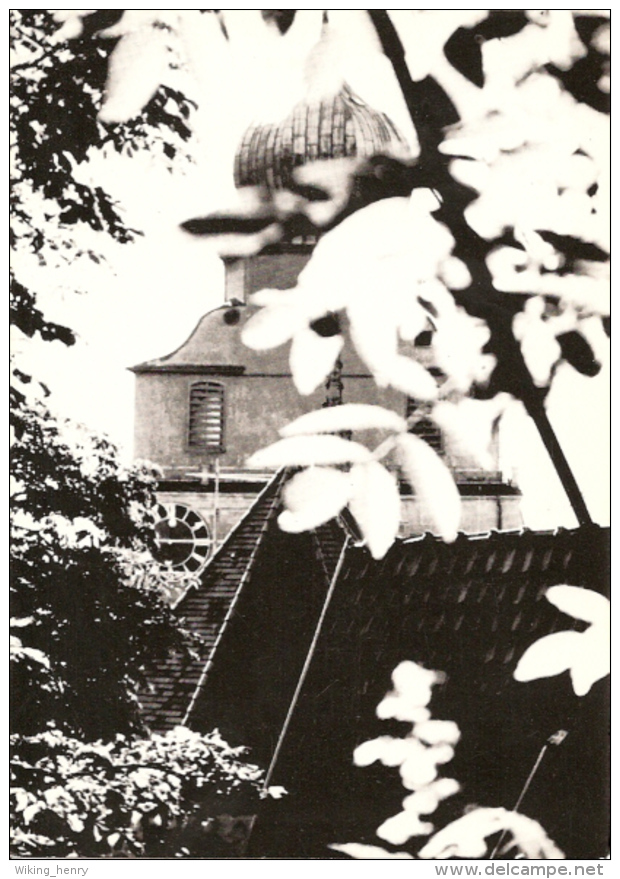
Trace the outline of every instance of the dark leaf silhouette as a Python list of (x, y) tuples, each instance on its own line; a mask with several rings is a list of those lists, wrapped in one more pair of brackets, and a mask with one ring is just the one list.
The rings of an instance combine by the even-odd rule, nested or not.
[(337, 335), (341, 330), (338, 316), (334, 314), (329, 314), (312, 322), (309, 327), (321, 337), (329, 337)]
[(601, 25), (608, 24), (606, 19), (596, 16), (577, 16), (575, 18), (575, 26), (579, 36), (587, 49), (586, 56), (578, 60), (567, 70), (562, 70), (552, 64), (547, 65), (547, 70), (560, 80), (562, 84), (573, 96), (577, 100), (587, 104), (599, 112), (609, 114), (611, 108), (610, 95), (601, 89), (598, 84), (604, 74), (609, 73), (609, 57), (598, 51), (591, 43), (592, 36)]
[(285, 34), (293, 23), (297, 11), (293, 9), (287, 9), (285, 10), (261, 10), (261, 13), (265, 21), (273, 21), (277, 26), (281, 34)]
[(454, 68), (468, 78), (471, 82), (480, 87), (484, 86), (484, 78), (482, 64), (482, 59), (479, 36), (470, 30), (462, 27), (457, 29), (444, 46), (444, 53)]
[(254, 234), (261, 231), (278, 220), (276, 215), (270, 212), (259, 216), (249, 216), (215, 214), (210, 216), (191, 219), (182, 223), (182, 228), (193, 235), (202, 236), (237, 234)]
[(601, 365), (596, 359), (591, 347), (582, 334), (576, 331), (571, 331), (557, 336), (557, 340), (560, 345), (563, 358), (581, 374), (592, 377), (597, 375), (600, 371)]
[(488, 17), (473, 29), (475, 35), (478, 40), (485, 40), (508, 37), (520, 32), (527, 24), (528, 20), (524, 10), (509, 10), (499, 9), (497, 10), (489, 10)]
[(557, 250), (570, 260), (572, 264), (576, 260), (586, 260), (591, 261), (604, 262), (608, 260), (609, 254), (595, 244), (570, 235), (563, 235), (550, 231), (545, 230), (540, 232), (542, 238), (550, 243)]

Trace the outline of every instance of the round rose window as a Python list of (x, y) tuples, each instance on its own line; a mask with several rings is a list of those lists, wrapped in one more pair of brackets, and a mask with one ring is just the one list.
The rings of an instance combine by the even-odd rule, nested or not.
[(155, 526), (159, 561), (170, 562), (174, 569), (191, 573), (200, 573), (211, 553), (212, 541), (208, 527), (200, 515), (186, 505), (177, 503), (159, 504), (157, 510), (157, 520)]

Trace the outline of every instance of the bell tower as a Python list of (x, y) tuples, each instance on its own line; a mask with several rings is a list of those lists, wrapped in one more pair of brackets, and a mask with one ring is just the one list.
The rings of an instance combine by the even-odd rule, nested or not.
[[(252, 294), (264, 288), (291, 289), (310, 258), (317, 237), (301, 235), (284, 239), (253, 256), (225, 260), (225, 304), (204, 315), (189, 338), (172, 353), (132, 368), (136, 376), (135, 456), (154, 462), (163, 471), (159, 487), (162, 517), (158, 530), (163, 553), (179, 569), (200, 573), (212, 553), (244, 514), (272, 474), (247, 470), (244, 462), (256, 450), (279, 439), (279, 429), (302, 413), (344, 401), (379, 404), (405, 415), (411, 414), (412, 401), (399, 391), (379, 388), (351, 345), (346, 347), (334, 373), (314, 393), (302, 398), (293, 387), (286, 344), (267, 352), (255, 352), (244, 346), (239, 333), (256, 308), (249, 301)], [(253, 124), (246, 131), (236, 152), (234, 170), (236, 187), (259, 187), (268, 194), (296, 187), (295, 170), (314, 161), (382, 156), (402, 160), (412, 159), (411, 148), (390, 119), (361, 100), (344, 84), (325, 98), (298, 104), (281, 123)], [(463, 529), (472, 531), (520, 526), (516, 492), (496, 476), (469, 471), (458, 476), (464, 501)], [(407, 486), (402, 486), (404, 534), (422, 533), (431, 527)], [(403, 344), (403, 352), (432, 368), (428, 333), (423, 338)], [(426, 440), (441, 450), (441, 437), (422, 420)], [(451, 459), (448, 463), (458, 471), (460, 462)]]

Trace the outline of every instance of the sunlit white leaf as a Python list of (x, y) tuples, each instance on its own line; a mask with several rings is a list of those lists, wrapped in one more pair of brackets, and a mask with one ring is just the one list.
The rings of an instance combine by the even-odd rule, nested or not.
[(97, 11), (98, 10), (51, 10), (53, 20), (58, 23), (62, 23), (73, 17), (81, 18), (85, 17)]
[(398, 461), (404, 474), (432, 520), (437, 531), (445, 541), (450, 542), (456, 539), (460, 522), (461, 510), (461, 502), (457, 487), (449, 470), (433, 449), (423, 439), (411, 434), (401, 434), (395, 439)]
[(424, 722), (430, 718), (430, 713), (425, 707), (430, 701), (432, 693), (432, 686), (441, 681), (441, 676), (435, 672), (410, 661), (403, 661), (392, 671), (393, 690), (387, 694), (377, 707), (376, 712), (378, 718), (383, 719), (393, 718), (399, 720), (413, 722)]
[(280, 430), (280, 434), (284, 437), (315, 433), (329, 433), (349, 430), (356, 431), (368, 429), (381, 429), (397, 432), (401, 432), (407, 429), (406, 421), (396, 413), (379, 406), (359, 403), (348, 403), (337, 406), (323, 408), (303, 415)]
[(285, 787), (277, 785), (274, 785), (267, 788), (264, 793), (266, 797), (269, 797), (273, 799), (280, 799), (288, 793)]
[(589, 692), (593, 684), (610, 674), (610, 651), (611, 647), (608, 629), (606, 635), (600, 631), (598, 626), (593, 626), (581, 635), (579, 660), (574, 662), (571, 667), (571, 679), (574, 691), (577, 696), (584, 696)]
[(249, 300), (250, 304), (265, 307), (288, 305), (295, 306), (298, 300), (296, 292), (296, 288), (285, 289), (273, 288), (263, 288), (250, 295)]
[(441, 429), (447, 446), (452, 453), (464, 459), (470, 459), (482, 468), (490, 470), (497, 466), (493, 451), (493, 432), (494, 426), (510, 400), (507, 394), (499, 394), (489, 400), (474, 400), (467, 397), (456, 402), (440, 401), (433, 407), (432, 418)]
[(411, 247), (410, 231), (411, 215), (409, 199), (402, 197), (394, 197), (375, 202), (352, 214), (321, 238), (317, 248), (321, 253), (321, 258), (329, 261), (340, 262), (340, 254), (344, 255), (351, 260), (350, 268), (357, 272), (359, 264), (354, 261), (366, 253), (370, 253), (375, 257), (383, 258), (397, 253), (401, 253)]
[(425, 815), (432, 814), (436, 809), (440, 801), (449, 797), (457, 793), (460, 789), (460, 785), (456, 780), (448, 778), (438, 778), (427, 786), (423, 787), (403, 799), (402, 803), (403, 809), (417, 813), (419, 815)]
[(65, 40), (75, 39), (81, 35), (83, 30), (83, 23), (82, 19), (88, 15), (93, 13), (97, 10), (57, 10), (54, 14), (54, 20), (58, 22), (62, 22), (62, 26), (51, 36), (51, 43), (59, 43)]
[(431, 716), (429, 710), (416, 704), (416, 700), (406, 698), (401, 695), (391, 694), (387, 694), (377, 707), (376, 712), (378, 719), (388, 719), (392, 718), (402, 721), (414, 723), (428, 720)]
[[(375, 739), (367, 741), (356, 747), (353, 754), (353, 761), (356, 766), (363, 767), (368, 766), (377, 761), (386, 766), (393, 767), (400, 766), (406, 759), (411, 749), (412, 744), (410, 739), (404, 738), (394, 738), (390, 736), (382, 736)], [(413, 747), (419, 747), (414, 743)]]
[(51, 667), (50, 661), (46, 654), (40, 649), (28, 647), (24, 646), (22, 641), (18, 637), (10, 635), (10, 654), (18, 661), (23, 658), (26, 657), (48, 669)]
[(497, 159), (501, 152), (516, 149), (522, 145), (527, 137), (526, 120), (520, 125), (521, 119), (514, 120), (504, 115), (494, 112), (479, 120), (475, 120), (453, 126), (448, 131), (446, 137), (439, 147), (440, 152), (447, 155), (467, 157), (484, 161), (491, 162)]
[(323, 226), (335, 218), (347, 205), (354, 179), (355, 172), (365, 160), (360, 157), (348, 157), (346, 158), (318, 160), (304, 165), (295, 170), (294, 175), (296, 182), (306, 186), (317, 187), (328, 195), (328, 199), (315, 201), (305, 201), (304, 211), (311, 221), (319, 226)]
[(23, 820), (26, 825), (30, 824), (32, 820), (44, 807), (41, 801), (30, 805), (26, 807), (23, 811)]
[(336, 516), (348, 502), (351, 490), (348, 475), (332, 468), (324, 467), (312, 467), (295, 475), (286, 485), (283, 492), (283, 500), (287, 508), (279, 517), (278, 522), (283, 530), (296, 533), (314, 528)]
[(437, 384), (432, 375), (419, 363), (411, 358), (399, 355), (384, 363), (375, 372), (375, 378), (379, 386), (390, 386), (414, 398), (424, 401), (432, 401), (436, 399), (438, 391)]
[(286, 484), (283, 491), (283, 499), (286, 507), (292, 512), (302, 512), (309, 507), (324, 504), (326, 495), (332, 496), (342, 500), (333, 503), (340, 503), (340, 507), (345, 505), (350, 493), (350, 483), (348, 474), (331, 467), (311, 467), (295, 475)]
[(578, 696), (586, 695), (595, 683), (610, 673), (610, 634), (609, 603), (606, 598), (589, 590), (564, 585), (552, 587), (545, 596), (562, 611), (577, 618), (592, 622), (584, 633), (571, 631), (557, 632), (543, 637), (530, 646), (518, 662), (514, 675), (517, 681), (524, 682), (557, 675), (569, 669), (574, 692)]
[[(433, 206), (426, 203), (428, 199), (437, 204), (430, 190), (416, 190), (410, 199), (398, 197), (383, 199), (353, 213), (321, 238), (310, 260), (299, 277), (298, 286), (304, 287), (323, 311), (339, 311), (346, 308), (352, 324), (356, 326), (354, 341), (363, 359), (388, 356), (393, 346), (388, 337), (398, 323), (398, 315), (388, 305), (393, 296), (400, 300), (408, 290), (412, 293), (416, 282), (434, 278), (440, 262), (448, 256), (455, 242), (446, 228), (430, 215)], [(380, 343), (374, 349), (371, 336), (367, 331), (372, 325), (373, 320), (382, 324)]]
[(357, 859), (414, 859), (413, 856), (405, 852), (389, 852), (377, 846), (373, 846), (359, 843), (348, 843), (346, 844), (330, 844), (329, 848), (347, 855), (352, 858)]
[(536, 385), (542, 387), (548, 383), (553, 366), (558, 362), (561, 356), (561, 348), (555, 337), (554, 327), (552, 323), (543, 319), (544, 301), (541, 297), (532, 297), (527, 302), (523, 311), (518, 313), (513, 320), (513, 330), (516, 338), (520, 341), (523, 357)]
[(383, 385), (387, 383), (379, 378), (397, 356), (398, 334), (398, 315), (378, 300), (376, 296), (368, 296), (360, 295), (357, 299), (351, 302), (348, 309), (350, 334), (357, 353), (375, 376), (378, 382)]
[(349, 507), (361, 530), (371, 555), (376, 559), (383, 558), (394, 541), (398, 532), (400, 520), (400, 497), (396, 480), (378, 461), (371, 461), (367, 463), (354, 464), (349, 474), (351, 490)]
[[(514, 231), (514, 237), (523, 247), (527, 255), (535, 264), (543, 267), (548, 270), (556, 270), (561, 266), (561, 261), (558, 253), (552, 245), (544, 240), (535, 230), (518, 227)], [(591, 180), (585, 186), (591, 185)], [(587, 157), (582, 157), (588, 162)]]
[(527, 859), (564, 859), (564, 854), (547, 835), (539, 823), (516, 812), (509, 811), (503, 808), (476, 808), (448, 825), (434, 835), (418, 854), (420, 859), (484, 858), (488, 851), (487, 838), (505, 830), (510, 832), (512, 839), (502, 850), (502, 854), (516, 847), (519, 853)]
[(168, 64), (164, 30), (146, 27), (127, 34), (120, 39), (109, 59), (104, 101), (99, 113), (101, 121), (109, 123), (118, 123), (127, 121), (140, 113), (157, 91), (161, 83)]
[(443, 743), (454, 745), (460, 740), (460, 731), (457, 724), (453, 721), (437, 720), (428, 720), (428, 721), (416, 724), (414, 728), (414, 735), (427, 744), (432, 745)]
[(34, 621), (33, 615), (28, 617), (18, 618), (10, 618), (10, 628), (19, 628), (31, 625)]
[(568, 585), (557, 585), (549, 588), (545, 594), (546, 598), (560, 610), (566, 614), (592, 624), (608, 624), (610, 604), (605, 596), (591, 590)]
[(544, 636), (529, 647), (519, 661), (514, 673), (515, 680), (523, 682), (556, 675), (569, 669), (579, 648), (580, 633), (574, 632), (560, 632)]
[(400, 338), (406, 341), (412, 341), (423, 331), (428, 328), (428, 313), (420, 304), (417, 297), (413, 297), (409, 293), (407, 297), (403, 297), (403, 301), (396, 302), (395, 306), (398, 310), (398, 331)]
[(440, 316), (432, 343), (437, 365), (451, 380), (453, 385), (464, 393), (468, 392), (473, 382), (483, 383), (488, 376), (489, 356), (481, 352), (490, 337), (490, 330), (484, 322), (467, 314), (461, 307), (446, 309)]
[(546, 64), (552, 63), (563, 70), (569, 69), (573, 62), (585, 55), (587, 50), (578, 36), (570, 10), (543, 10), (544, 24), (534, 20), (519, 32), (501, 40), (489, 40), (483, 48), (483, 61), (485, 74), (489, 76), (492, 84), (497, 80), (499, 84), (515, 83), (524, 78), (529, 72)]
[(472, 811), (448, 825), (433, 836), (429, 841), (420, 851), (418, 856), (423, 859), (445, 859), (453, 857), (462, 858), (483, 858), (487, 852), (486, 838), (504, 828), (506, 809), (479, 808)]
[(308, 327), (298, 331), (293, 337), (290, 353), (290, 364), (293, 381), (299, 393), (305, 395), (312, 394), (331, 371), (344, 343), (344, 338), (340, 335), (322, 337)]
[(278, 524), (280, 529), (288, 533), (302, 533), (313, 529), (317, 527), (332, 518), (332, 515), (324, 515), (322, 511), (313, 510), (295, 513), (285, 510), (278, 516)]
[(405, 843), (414, 836), (426, 836), (433, 832), (434, 828), (434, 824), (427, 822), (422, 822), (417, 814), (411, 810), (400, 813), (389, 818), (378, 827), (376, 831), (377, 836), (389, 843), (393, 845), (401, 845)]
[(450, 97), (460, 116), (479, 115), (482, 99), (477, 88), (450, 64), (443, 50), (445, 44), (458, 27), (469, 27), (485, 18), (489, 12), (484, 10), (389, 10), (390, 15), (398, 31), (406, 52), (405, 57), (410, 74), (414, 80), (420, 81), (429, 75), (440, 84)]
[(452, 255), (442, 262), (440, 269), (440, 278), (449, 289), (454, 290), (461, 290), (467, 287), (471, 282), (471, 275), (466, 265), (459, 259)]
[(317, 436), (299, 436), (283, 439), (253, 454), (247, 462), (249, 468), (265, 468), (295, 466), (309, 466), (316, 465), (366, 462), (372, 459), (370, 451), (359, 443), (348, 441), (336, 436), (326, 435)]
[(439, 748), (429, 748), (419, 743), (417, 739), (413, 739), (420, 746), (410, 750), (406, 760), (401, 764), (399, 770), (403, 786), (407, 789), (415, 791), (431, 783), (437, 778), (438, 772), (437, 765), (447, 762), (453, 757), (453, 750), (447, 746)]
[(265, 350), (280, 346), (289, 340), (297, 332), (307, 327), (307, 319), (302, 310), (292, 303), (282, 303), (261, 309), (248, 320), (241, 331), (241, 338), (244, 344), (255, 350)]
[[(111, 26), (99, 31), (100, 36), (108, 38), (113, 38), (120, 37), (135, 32), (152, 25), (156, 22), (161, 22), (165, 19), (166, 13), (174, 15), (174, 11), (158, 10), (150, 10), (134, 9), (132, 10), (125, 10), (118, 21)], [(175, 25), (178, 23), (175, 19)]]
[(428, 785), (436, 779), (438, 774), (437, 764), (432, 760), (427, 752), (422, 746), (418, 753), (411, 756), (400, 765), (399, 770), (402, 786), (408, 790), (415, 791)]
[(513, 838), (501, 849), (501, 855), (515, 848), (526, 859), (564, 859), (565, 855), (548, 836), (542, 826), (536, 821), (526, 816), (516, 812), (508, 812), (505, 819), (505, 826)]

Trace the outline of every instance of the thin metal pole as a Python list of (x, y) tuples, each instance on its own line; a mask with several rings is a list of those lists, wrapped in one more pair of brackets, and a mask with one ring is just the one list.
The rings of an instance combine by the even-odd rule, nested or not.
[(213, 532), (213, 544), (215, 550), (217, 548), (219, 515), (220, 485), (220, 470), (219, 457), (215, 457), (214, 476), (214, 509)]
[[(551, 735), (541, 749), (535, 762), (527, 778), (512, 810), (513, 812), (517, 812), (520, 807), (522, 802), (549, 747), (552, 744), (557, 746), (563, 742), (567, 734), (566, 730), (558, 730), (555, 734)], [(489, 859), (494, 859), (507, 833), (507, 829), (504, 828), (491, 854)]]
[(333, 595), (337, 581), (341, 571), (349, 541), (348, 535), (346, 535), (335, 570), (330, 583), (308, 652), (282, 728), (269, 766), (262, 786), (263, 794), (268, 788), (286, 736), (313, 657), (327, 611)]
[[(204, 665), (184, 716), (181, 722), (182, 727), (188, 725), (200, 692), (204, 688), (208, 674), (213, 664), (215, 654), (230, 620), (234, 613), (238, 601), (251, 569), (263, 537), (271, 519), (279, 496), (276, 491), (271, 507), (258, 536), (238, 586), (208, 657)], [(270, 483), (264, 491), (269, 490)], [(259, 503), (259, 498), (255, 503)]]
[[(337, 564), (331, 579), (313, 637), (290, 704), (271, 760), (261, 789), (261, 797), (266, 795), (286, 736), (303, 686), (313, 657), (323, 624), (344, 560), (345, 553), (349, 543), (349, 536), (346, 535)], [(243, 852), (247, 849), (258, 816), (254, 814), (251, 819), (247, 835), (243, 845)]]

